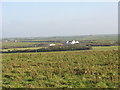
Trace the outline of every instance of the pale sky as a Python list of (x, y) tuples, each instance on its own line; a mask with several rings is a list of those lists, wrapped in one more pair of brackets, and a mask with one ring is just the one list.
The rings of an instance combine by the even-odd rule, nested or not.
[(100, 34), (117, 34), (118, 32), (118, 7), (117, 2), (70, 2), (72, 3), (68, 2), (4, 2), (3, 5), (3, 9), (2, 7), (3, 12), (2, 15), (3, 15), (2, 19), (3, 29), (2, 27), (3, 33), (3, 37), (36, 37), (62, 36), (81, 35)]

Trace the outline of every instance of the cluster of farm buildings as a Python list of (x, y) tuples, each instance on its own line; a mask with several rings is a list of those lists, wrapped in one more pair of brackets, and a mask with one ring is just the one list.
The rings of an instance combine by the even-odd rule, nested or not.
[[(67, 41), (64, 43), (69, 44), (79, 44), (79, 41), (71, 40), (73, 41)], [(49, 44), (49, 46), (55, 46), (57, 44)]]

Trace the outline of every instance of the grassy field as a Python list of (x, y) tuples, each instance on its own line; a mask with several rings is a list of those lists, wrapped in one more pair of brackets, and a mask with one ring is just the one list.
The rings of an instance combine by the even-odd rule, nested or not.
[(30, 46), (37, 44), (38, 43), (32, 42), (3, 42), (2, 45), (3, 48), (6, 48), (17, 47)]
[(3, 71), (2, 75), (3, 79), (3, 87), (20, 88), (115, 88), (119, 87), (118, 76), (119, 78), (118, 67), (119, 66), (118, 59), (118, 50), (115, 49), (117, 48), (113, 46), (113, 47), (103, 47), (93, 47), (93, 50), (72, 51), (52, 52), (32, 53), (18, 53), (10, 54), (12, 53), (2, 55), (3, 59)]
[[(92, 47), (91, 51), (92, 50), (96, 50), (99, 51), (97, 50), (101, 51), (112, 50), (118, 50), (118, 46), (95, 46), (97, 47)], [(9, 51), (20, 50), (36, 50), (42, 48), (47, 48), (45, 47), (29, 47), (27, 48), (16, 48), (4, 49), (0, 49), (0, 51), (8, 51), (11, 50)]]
[(96, 47), (92, 47), (92, 50), (103, 51), (114, 50), (118, 50), (119, 47), (120, 49), (120, 46), (98, 46)]
[(10, 49), (10, 51), (23, 50), (36, 50), (42, 48), (47, 48), (45, 47), (29, 47), (27, 48), (16, 48), (4, 49), (0, 49), (0, 51), (9, 51)]

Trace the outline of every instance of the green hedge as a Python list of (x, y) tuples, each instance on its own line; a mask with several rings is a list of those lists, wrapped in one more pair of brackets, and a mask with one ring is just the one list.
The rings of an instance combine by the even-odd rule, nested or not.
[(12, 53), (25, 52), (45, 52), (58, 51), (66, 51), (79, 50), (87, 50), (91, 49), (91, 46), (87, 46), (73, 45), (67, 45), (63, 46), (50, 46), (47, 48), (43, 48), (32, 50), (17, 50), (9, 51), (11, 50), (2, 52), (3, 53)]

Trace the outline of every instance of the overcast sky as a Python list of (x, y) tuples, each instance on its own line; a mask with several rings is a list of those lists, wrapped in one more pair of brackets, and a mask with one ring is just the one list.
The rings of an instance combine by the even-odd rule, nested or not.
[(40, 2), (36, 3), (30, 2), (4, 2), (3, 5), (3, 9), (2, 7), (3, 12), (2, 15), (3, 15), (2, 19), (3, 29), (3, 37), (30, 37), (57, 36), (62, 36), (81, 35), (100, 34), (117, 34), (118, 32), (118, 10), (117, 1), (116, 3), (110, 2), (85, 2), (86, 3), (80, 2), (74, 2), (76, 3), (70, 2), (57, 2), (59, 3), (52, 2), (48, 3), (47, 1), (46, 3)]

